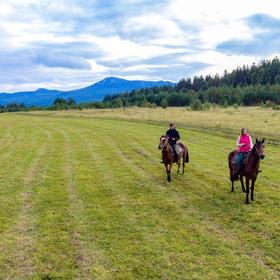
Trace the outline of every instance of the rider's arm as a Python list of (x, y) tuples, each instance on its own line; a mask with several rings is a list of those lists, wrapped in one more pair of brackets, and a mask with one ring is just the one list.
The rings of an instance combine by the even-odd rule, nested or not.
[(252, 149), (254, 145), (253, 144), (251, 136), (249, 136), (250, 142), (250, 148)]
[(240, 147), (244, 145), (244, 143), (240, 143), (240, 135), (237, 140), (236, 145), (238, 147)]
[(177, 132), (177, 136), (176, 140), (179, 140), (180, 139), (180, 135), (179, 132)]

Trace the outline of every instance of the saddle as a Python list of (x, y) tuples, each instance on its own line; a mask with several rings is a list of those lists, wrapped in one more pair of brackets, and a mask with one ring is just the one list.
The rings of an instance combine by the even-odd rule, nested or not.
[(242, 163), (243, 166), (247, 164), (249, 156), (249, 152), (247, 152), (244, 156)]
[[(245, 154), (243, 159), (241, 163), (242, 166), (247, 164), (249, 156), (249, 152)], [(232, 156), (231, 162), (234, 166), (235, 165), (237, 160), (237, 156), (238, 152), (234, 151), (233, 153), (235, 154)]]
[(173, 145), (169, 146), (171, 147), (171, 151), (174, 157), (174, 161), (176, 162), (182, 150), (182, 149), (179, 144), (174, 144), (176, 145), (171, 146)]

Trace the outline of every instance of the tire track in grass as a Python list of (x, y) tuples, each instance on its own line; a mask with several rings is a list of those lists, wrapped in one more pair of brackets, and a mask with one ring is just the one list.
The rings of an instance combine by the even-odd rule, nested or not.
[(73, 222), (69, 209), (70, 208), (68, 196), (67, 183), (64, 172), (64, 140), (63, 133), (55, 128), (56, 120), (50, 120), (47, 118), (41, 118), (42, 126), (49, 128), (52, 136), (51, 144), (43, 168), (38, 175), (38, 179), (34, 187), (33, 202), (32, 213), (34, 217), (34, 223), (36, 226), (36, 231), (34, 235), (34, 247), (33, 262), (36, 269), (34, 279), (74, 279), (76, 269), (76, 265), (74, 256), (75, 252), (71, 240), (71, 230)]
[(12, 156), (12, 155), (16, 153), (15, 149), (19, 146), (17, 145), (22, 143), (18, 141), (21, 140), (22, 140), (25, 130), (24, 132), (24, 127), (23, 127), (19, 129), (20, 130), (14, 129), (17, 131), (16, 135), (13, 135), (13, 138), (8, 142), (2, 145), (0, 149), (1, 153), (1, 158), (2, 164), (4, 164), (11, 163), (11, 161), (7, 161), (13, 159)]
[[(127, 145), (127, 143), (124, 144)], [(103, 138), (102, 137), (102, 139), (103, 139)]]
[[(90, 244), (85, 245), (84, 241), (80, 238), (83, 233), (82, 228), (86, 226), (81, 219), (77, 226), (75, 222), (71, 222), (71, 230), (70, 227), (68, 231), (72, 237), (73, 245), (76, 250), (75, 254), (76, 258), (75, 259), (82, 270), (80, 275), (78, 272), (77, 277), (79, 279), (93, 279), (88, 277), (89, 263), (80, 263), (83, 261), (95, 260), (95, 264), (103, 258), (100, 252), (90, 252), (86, 246)], [(68, 132), (73, 127), (69, 128), (63, 127), (57, 127), (57, 123), (51, 127), (64, 138), (63, 144), (64, 148), (69, 144), (70, 146)], [(74, 208), (82, 206), (76, 213), (71, 212), (74, 210), (70, 205), (71, 210), (69, 215), (71, 220), (76, 218), (72, 216), (74, 215), (78, 217), (82, 212), (84, 208), (80, 199), (74, 195), (73, 198), (73, 193), (69, 195), (69, 205), (73, 202), (71, 198), (77, 199), (77, 204)], [(69, 182), (71, 183), (71, 187), (76, 188), (75, 184), (75, 180), (74, 175), (68, 179), (68, 188), (69, 186)], [(101, 268), (100, 264), (97, 264), (98, 271), (103, 271), (104, 275), (107, 275), (107, 272)], [(70, 169), (66, 165), (64, 170), (66, 173), (71, 172), (71, 167)], [(55, 272), (48, 271), (50, 272), (45, 271), (44, 275), (51, 275)], [(96, 162), (96, 158), (92, 158), (92, 162)], [(89, 143), (87, 140), (87, 148), (89, 148)], [(65, 154), (64, 155), (64, 164), (66, 159)], [(83, 162), (86, 158), (82, 158)], [(101, 279), (105, 278), (97, 276)], [(78, 228), (77, 232), (74, 230)], [(89, 222), (91, 220), (85, 220)], [(76, 192), (73, 188), (72, 190)], [(74, 272), (72, 270), (72, 275)], [(63, 125), (65, 126), (65, 122)], [(82, 250), (86, 249), (86, 251)], [(78, 231), (81, 230), (81, 232)]]
[[(114, 209), (115, 214), (118, 215), (118, 221), (124, 224), (128, 227), (126, 213), (118, 207), (119, 203), (115, 203), (119, 200), (117, 198), (119, 195), (119, 190), (116, 189), (116, 180), (114, 172), (113, 173), (111, 168), (106, 170), (106, 178), (101, 170), (100, 162), (102, 162), (102, 165), (106, 166), (106, 161), (109, 165), (111, 158), (106, 158), (94, 144), (104, 142), (104, 145), (107, 145), (108, 143), (104, 137), (100, 138), (100, 135), (93, 135), (94, 140), (92, 144), (89, 137), (83, 137), (87, 140), (84, 141), (85, 147), (85, 152), (87, 152), (89, 157), (88, 160), (90, 164), (91, 170), (87, 171), (91, 174), (94, 169), (95, 178), (93, 179), (93, 183), (96, 189), (94, 193), (100, 197), (100, 204), (102, 197), (102, 202), (111, 207), (105, 210), (102, 205), (94, 205), (96, 215), (93, 221), (99, 220), (99, 215), (104, 216), (102, 224), (96, 224), (96, 226), (93, 225), (93, 230), (98, 230), (94, 227), (103, 228), (107, 231), (114, 225), (114, 221), (107, 220), (107, 215), (111, 216), (112, 209)], [(108, 258), (108, 252), (104, 253), (104, 247), (102, 250), (102, 245), (97, 245), (99, 248), (97, 248), (98, 252), (96, 252), (95, 261), (94, 265), (92, 269), (92, 274), (98, 279), (112, 279), (114, 272), (114, 268), (109, 268), (108, 260), (106, 261), (105, 257), (107, 254), (107, 260)], [(85, 206), (88, 208), (94, 207), (86, 202), (85, 201)], [(80, 133), (83, 135), (89, 132), (85, 129), (83, 129), (83, 133)], [(110, 178), (111, 183), (109, 183), (108, 178)], [(99, 203), (96, 199), (95, 202)], [(83, 158), (84, 161), (87, 158)]]
[[(69, 206), (67, 210), (68, 219), (71, 220), (67, 231), (70, 237), (73, 248), (73, 259), (76, 264), (75, 268), (68, 272), (69, 276), (71, 274), (74, 279), (92, 279), (92, 266), (95, 265), (102, 256), (99, 251), (97, 252), (89, 249), (89, 244), (86, 237), (89, 233), (84, 231), (86, 226), (85, 222), (90, 223), (90, 219), (83, 216), (86, 215), (85, 207), (82, 200), (80, 199), (76, 189), (77, 188), (76, 184), (75, 173), (73, 167), (73, 159), (71, 159), (73, 150), (71, 149), (71, 145), (73, 145), (73, 138), (75, 138), (83, 140), (81, 133), (76, 126), (74, 130), (64, 122), (62, 127), (57, 119), (54, 126), (52, 126), (53, 130), (63, 138), (61, 142), (64, 148), (63, 161), (63, 177), (65, 177), (65, 186), (67, 190), (68, 196), (67, 202)], [(46, 271), (43, 275), (47, 276), (54, 275), (55, 271)], [(81, 145), (83, 141), (77, 143)], [(83, 162), (86, 158), (82, 158)], [(97, 266), (100, 270), (100, 265)], [(76, 147), (73, 148), (77, 151)], [(101, 276), (99, 279), (103, 279)], [(106, 272), (104, 272), (105, 276)]]
[[(102, 186), (102, 189), (108, 189), (110, 194), (112, 193), (114, 200), (109, 203), (111, 209), (115, 209), (119, 208), (119, 211), (114, 210), (116, 216), (118, 211), (118, 219), (121, 218), (122, 232), (125, 228), (124, 234), (131, 234), (131, 232), (135, 232), (136, 225), (136, 221), (133, 219), (131, 219), (131, 212), (130, 216), (126, 209), (130, 207), (130, 200), (131, 200), (127, 194), (121, 190), (123, 185), (128, 184), (127, 179), (120, 177), (117, 170), (122, 166), (128, 166), (130, 163), (125, 163), (125, 159), (117, 162), (111, 160), (114, 156), (119, 154), (115, 151), (116, 146), (110, 142), (108, 142), (108, 138), (104, 135), (100, 135), (93, 134), (94, 142), (99, 143), (103, 143), (107, 150), (113, 153), (109, 157), (106, 151), (102, 148), (97, 150), (94, 146), (94, 162), (103, 160), (101, 165), (108, 166), (107, 161), (110, 165), (110, 169), (108, 170), (108, 174), (106, 174), (105, 182), (107, 182), (106, 186)], [(113, 222), (107, 221), (105, 223), (104, 228), (108, 227)], [(129, 180), (134, 180), (135, 176), (130, 174)], [(88, 135), (93, 133), (92, 131), (88, 131)], [(120, 214), (125, 216), (123, 218), (119, 217)], [(122, 245), (116, 241), (113, 242), (117, 242), (117, 246)], [(128, 271), (126, 275), (130, 275)], [(135, 258), (133, 262), (137, 261)], [(89, 150), (93, 150), (90, 147)], [(140, 234), (136, 232), (135, 234)], [(114, 216), (111, 217), (114, 219)], [(118, 233), (121, 234), (121, 231)], [(110, 180), (107, 179), (110, 178)], [(108, 224), (108, 226), (105, 225)]]
[[(70, 209), (72, 218), (74, 222), (74, 227), (71, 229), (72, 241), (75, 248), (75, 259), (79, 269), (76, 275), (75, 279), (91, 279), (91, 266), (94, 262), (95, 257), (93, 253), (87, 248), (87, 246), (81, 237), (82, 233), (82, 228), (85, 226), (79, 218), (83, 216), (85, 212), (83, 201), (80, 199), (76, 189), (76, 186), (74, 177), (73, 158), (73, 147), (72, 150), (70, 146), (74, 144), (70, 142), (70, 138), (68, 134), (70, 129), (64, 126), (65, 127), (59, 127), (60, 132), (63, 134), (65, 140), (64, 147), (65, 150), (64, 159), (65, 164), (64, 169), (65, 175), (67, 179), (67, 186), (69, 195)], [(80, 137), (75, 130), (74, 134), (72, 129), (71, 133), (75, 135), (75, 137)]]
[[(117, 146), (113, 144), (112, 144), (111, 145), (115, 147)], [(138, 177), (139, 175), (138, 176), (135, 174), (133, 175)], [(101, 138), (104, 139), (105, 139), (105, 135), (104, 137)], [(128, 203), (128, 199), (126, 199), (127, 201)], [(106, 142), (106, 144), (107, 144), (107, 143)], [(125, 159), (125, 161), (126, 161), (126, 160)], [(130, 163), (130, 165), (131, 165), (131, 164)], [(137, 173), (137, 172), (136, 171), (136, 173)]]
[[(93, 279), (90, 277), (95, 277), (98, 279), (111, 279), (115, 269), (109, 267), (107, 253), (104, 256), (103, 249), (95, 241), (95, 232), (90, 239), (84, 237), (91, 231), (96, 232), (96, 229), (88, 213), (88, 209), (93, 207), (96, 208), (94, 221), (98, 220), (98, 212), (100, 212), (100, 206), (88, 204), (88, 202), (81, 198), (81, 185), (79, 182), (78, 178), (73, 178), (73, 185), (75, 194), (74, 196), (74, 200), (78, 199), (78, 203), (81, 207), (77, 216), (79, 216), (83, 213), (84, 217), (79, 222), (78, 235), (74, 237), (74, 242), (77, 246), (78, 254), (82, 258), (79, 262), (87, 261), (79, 265), (83, 270), (80, 277), (82, 279)], [(96, 135), (94, 135), (94, 141), (91, 143), (89, 136), (83, 136), (89, 132), (85, 129), (79, 127), (79, 137), (77, 134), (76, 142), (79, 138), (80, 150), (87, 155), (80, 158), (76, 158), (76, 160), (82, 160), (79, 165), (83, 165), (86, 160), (91, 168), (88, 172), (90, 175), (94, 169), (95, 176), (92, 181), (96, 190), (92, 193), (99, 196), (101, 201), (101, 196), (106, 193), (106, 201), (109, 200), (106, 204), (110, 207), (107, 211), (103, 208), (102, 210), (110, 213), (112, 209), (116, 209), (116, 214), (118, 211), (118, 218), (122, 224), (126, 223), (127, 219), (126, 215), (123, 211), (117, 210), (116, 197), (117, 192), (113, 186), (114, 184), (108, 184), (108, 178), (114, 178), (115, 176), (111, 169), (107, 170), (106, 178), (100, 168), (100, 163), (111, 159), (107, 159), (100, 155), (96, 148), (95, 144), (103, 141)], [(107, 224), (112, 222), (104, 220), (105, 225), (98, 225), (108, 230)], [(102, 197), (102, 203), (104, 203), (104, 197)], [(104, 143), (108, 144), (105, 139)], [(66, 129), (70, 131), (70, 127)], [(98, 202), (96, 197), (95, 202)], [(90, 250), (91, 249), (94, 245), (94, 248)]]
[[(124, 143), (129, 146), (132, 147), (133, 151), (145, 156), (145, 158), (149, 160), (151, 163), (155, 164), (157, 161), (146, 153), (146, 151), (140, 150), (131, 145), (133, 144), (131, 143), (136, 143), (136, 141), (129, 140), (129, 142), (124, 141), (119, 137), (117, 133), (113, 133), (109, 131), (106, 128), (102, 127), (98, 127), (98, 130), (103, 133), (105, 138), (108, 140), (112, 147), (118, 148), (118, 149), (115, 153), (116, 155), (121, 157), (123, 162), (127, 162), (128, 160), (131, 164), (131, 158), (124, 152), (122, 147), (119, 143)], [(166, 180), (164, 180), (162, 176), (158, 174), (147, 173), (145, 169), (138, 163), (139, 164), (134, 164), (134, 168), (137, 168), (138, 173), (145, 174), (145, 177), (150, 176), (151, 181), (161, 181), (162, 184), (167, 185)], [(119, 141), (114, 141), (117, 140)]]
[[(237, 244), (238, 243), (240, 248), (244, 248), (243, 252), (249, 257), (253, 257), (258, 264), (262, 264), (264, 268), (266, 268), (275, 278), (279, 277), (279, 271), (265, 263), (264, 254), (263, 250), (259, 248), (252, 247), (252, 244), (249, 245), (244, 242), (241, 242), (243, 238), (229, 238)], [(202, 184), (204, 189), (210, 188), (208, 187), (212, 185), (218, 186), (216, 185), (224, 186), (224, 181), (213, 179), (208, 176), (198, 168), (194, 167), (191, 171), (196, 174), (196, 185), (200, 185), (202, 180), (202, 182), (207, 182), (207, 184)], [(209, 225), (209, 227), (217, 231), (222, 238), (228, 236), (229, 230), (221, 226), (221, 224), (216, 224), (213, 219), (206, 215), (204, 219), (207, 225), (210, 220), (212, 225)], [(220, 191), (215, 192), (215, 199), (220, 199), (222, 202), (226, 194), (223, 195)], [(178, 178), (179, 182), (185, 184), (183, 178)], [(233, 206), (234, 201), (230, 203), (232, 208)], [(208, 184), (210, 179), (212, 184)], [(211, 151), (212, 152), (213, 148)], [(205, 192), (208, 193), (210, 192)], [(245, 251), (246, 248), (246, 253)], [(200, 210), (201, 213), (201, 209)]]
[[(233, 242), (236, 244), (239, 244), (238, 248), (246, 248), (246, 254), (243, 250), (243, 253), (247, 255), (249, 257), (253, 257), (255, 260), (257, 264), (261, 265), (269, 271), (275, 278), (280, 277), (279, 272), (272, 267), (267, 265), (263, 257), (263, 253), (261, 249), (252, 248), (251, 244), (248, 248), (248, 246), (246, 243), (241, 240), (237, 238), (233, 238), (232, 234), (228, 241), (226, 237), (228, 236), (228, 230), (224, 228), (219, 225), (214, 223), (210, 217), (206, 215), (204, 218), (207, 223), (207, 219), (208, 220), (207, 227), (212, 231), (216, 232), (220, 237), (221, 238), (226, 241)], [(201, 184), (201, 181), (206, 182), (208, 183), (206, 184), (203, 183), (205, 189), (209, 188), (208, 184), (209, 182), (209, 176), (205, 175), (203, 172), (198, 169), (197, 170), (199, 171), (194, 171), (197, 169), (193, 170), (192, 171), (192, 172), (196, 172), (197, 175), (195, 179), (196, 180), (196, 184), (194, 185), (198, 185)], [(213, 183), (211, 184), (210, 185), (222, 185), (220, 181), (213, 179)], [(220, 193), (219, 192), (214, 195), (216, 199), (218, 193), (218, 200), (219, 198), (223, 200), (224, 196)], [(133, 141), (129, 141), (130, 145), (130, 147), (133, 151), (133, 145)], [(185, 182), (181, 179), (183, 178), (179, 178), (180, 183), (184, 184)], [(233, 208), (235, 206), (231, 203)], [(178, 196), (178, 199), (180, 199), (180, 196)], [(209, 221), (211, 221), (211, 224), (209, 224)], [(138, 144), (137, 141), (136, 144)], [(253, 253), (248, 253), (251, 252)]]
[[(19, 133), (15, 139), (13, 147), (8, 153), (1, 157), (0, 171), (5, 171), (0, 180), (1, 204), (1, 213), (0, 217), (1, 223), (0, 257), (0, 279), (4, 275), (8, 275), (10, 267), (10, 253), (16, 241), (16, 237), (13, 231), (19, 219), (21, 208), (23, 202), (22, 197), (24, 190), (22, 181), (22, 177), (27, 173), (30, 166), (29, 161), (33, 159), (36, 155), (36, 150), (30, 152), (26, 144), (29, 140), (36, 147), (37, 140), (33, 136), (35, 135), (33, 130), (31, 128), (29, 136)], [(26, 124), (23, 120), (21, 126), (21, 132), (27, 129)], [(3, 161), (7, 155), (10, 157), (7, 161)], [(17, 131), (16, 127), (14, 131)]]
[[(32, 262), (31, 257), (33, 253), (34, 247), (33, 233), (34, 231), (34, 225), (31, 219), (32, 197), (32, 190), (38, 169), (40, 168), (40, 162), (45, 155), (46, 155), (49, 143), (51, 140), (51, 135), (49, 131), (46, 134), (45, 142), (41, 145), (37, 155), (33, 160), (24, 180), (23, 205), (21, 209), (19, 217), (19, 221), (13, 230), (13, 233), (16, 238), (16, 245), (12, 253), (10, 262), (13, 269), (13, 273), (9, 273), (6, 279), (27, 279), (31, 277), (35, 272), (34, 264)], [(39, 125), (33, 128), (40, 130)]]
[[(262, 264), (264, 268), (266, 268), (275, 278), (280, 275), (279, 274), (277, 271), (270, 267), (266, 265), (264, 261), (261, 257), (262, 253), (260, 251), (256, 251), (256, 249), (253, 254), (248, 254), (248, 257), (252, 257), (253, 256), (255, 260), (258, 264)], [(226, 231), (223, 229), (221, 232), (221, 228), (219, 225), (219, 230), (217, 231), (217, 225), (210, 225), (210, 228), (212, 231), (215, 230), (215, 232), (218, 232), (221, 237), (225, 237), (226, 235)], [(130, 147), (133, 151), (133, 147), (132, 142), (134, 141), (129, 140)], [(245, 245), (244, 243), (240, 243), (239, 246), (241, 248)], [(238, 243), (239, 240), (238, 239), (234, 239), (235, 244)], [(201, 175), (205, 175), (204, 174), (200, 172), (199, 176), (197, 176), (201, 179)], [(214, 179), (214, 184), (216, 184), (220, 182)], [(127, 159), (131, 161), (132, 159), (133, 158), (127, 157)], [(201, 183), (201, 180), (197, 180), (199, 181), (196, 183)], [(229, 242), (229, 240), (225, 239), (226, 242)], [(124, 146), (128, 146), (126, 142)], [(117, 147), (120, 148), (121, 148), (121, 146)], [(117, 135), (116, 133), (113, 135)], [(131, 162), (132, 164), (134, 163), (132, 162)], [(233, 239), (230, 240), (233, 241)]]
[[(123, 148), (123, 152), (122, 150), (124, 156), (126, 157), (128, 161), (131, 161), (129, 162), (133, 165), (134, 164), (131, 157), (128, 156), (128, 155), (124, 150)], [(197, 228), (197, 232), (199, 232), (202, 230), (199, 228)], [(225, 240), (225, 243), (228, 243), (228, 240)], [(126, 142), (125, 145), (122, 146), (127, 146), (127, 144)], [(132, 144), (130, 140), (129, 142), (131, 144)], [(117, 148), (122, 148), (120, 146)], [(141, 170), (146, 171), (144, 169)]]
[[(15, 134), (14, 136), (11, 132), (11, 128), (12, 126), (5, 123), (3, 127), (0, 127), (4, 130), (1, 130), (0, 137), (0, 151), (3, 151), (12, 144), (14, 139), (15, 139)], [(1, 117), (0, 120), (1, 122)]]

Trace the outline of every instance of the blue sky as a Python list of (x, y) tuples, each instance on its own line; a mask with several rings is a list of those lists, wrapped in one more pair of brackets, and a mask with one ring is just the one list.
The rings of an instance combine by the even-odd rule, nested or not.
[(209, 1), (203, 0), (190, 1), (186, 0), (122, 0), (118, 1), (106, 0), (101, 1), (95, 0), (0, 0), (0, 92), (9, 92), (35, 89), (45, 87), (65, 90), (86, 86), (108, 76), (116, 76), (129, 79), (166, 80), (177, 81), (183, 77), (192, 77), (193, 75), (223, 73), (224, 69), (230, 70), (244, 64), (248, 64), (279, 55), (280, 49), (280, 17), (278, 0), (240, 0), (230, 1), (213, 0)]

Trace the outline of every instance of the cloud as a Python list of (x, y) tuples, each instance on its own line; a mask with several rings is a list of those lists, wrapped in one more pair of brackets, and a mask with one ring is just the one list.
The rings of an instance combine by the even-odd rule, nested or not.
[(242, 40), (238, 39), (230, 40), (218, 44), (217, 49), (222, 52), (232, 54), (258, 55), (264, 56), (268, 56), (272, 54), (276, 54), (280, 52), (280, 19), (268, 15), (262, 14), (256, 14), (246, 18), (245, 21), (251, 30), (252, 37), (247, 40)]
[(204, 74), (222, 73), (224, 69), (232, 69), (240, 65), (249, 64), (262, 58), (279, 53), (280, 43), (280, 20), (278, 10), (278, 0), (254, 0), (254, 6), (250, 0), (223, 1), (219, 0), (206, 1), (202, 0), (191, 1), (179, 0), (124, 0), (120, 1), (82, 0), (7, 0), (0, 3), (0, 91), (26, 90), (42, 87), (69, 89), (86, 85), (108, 76), (120, 76), (125, 78), (178, 80), (183, 77)]
[(89, 62), (85, 59), (81, 57), (71, 56), (62, 54), (47, 52), (49, 53), (42, 52), (38, 52), (34, 58), (33, 62), (36, 64), (43, 64), (44, 66), (51, 67), (57, 67), (75, 69), (87, 69), (87, 70), (91, 69)]
[(275, 29), (279, 29), (280, 27), (280, 19), (273, 17), (269, 15), (263, 14), (254, 14), (256, 15), (249, 16), (246, 20), (248, 24), (251, 28), (258, 28), (269, 29), (270, 31)]

